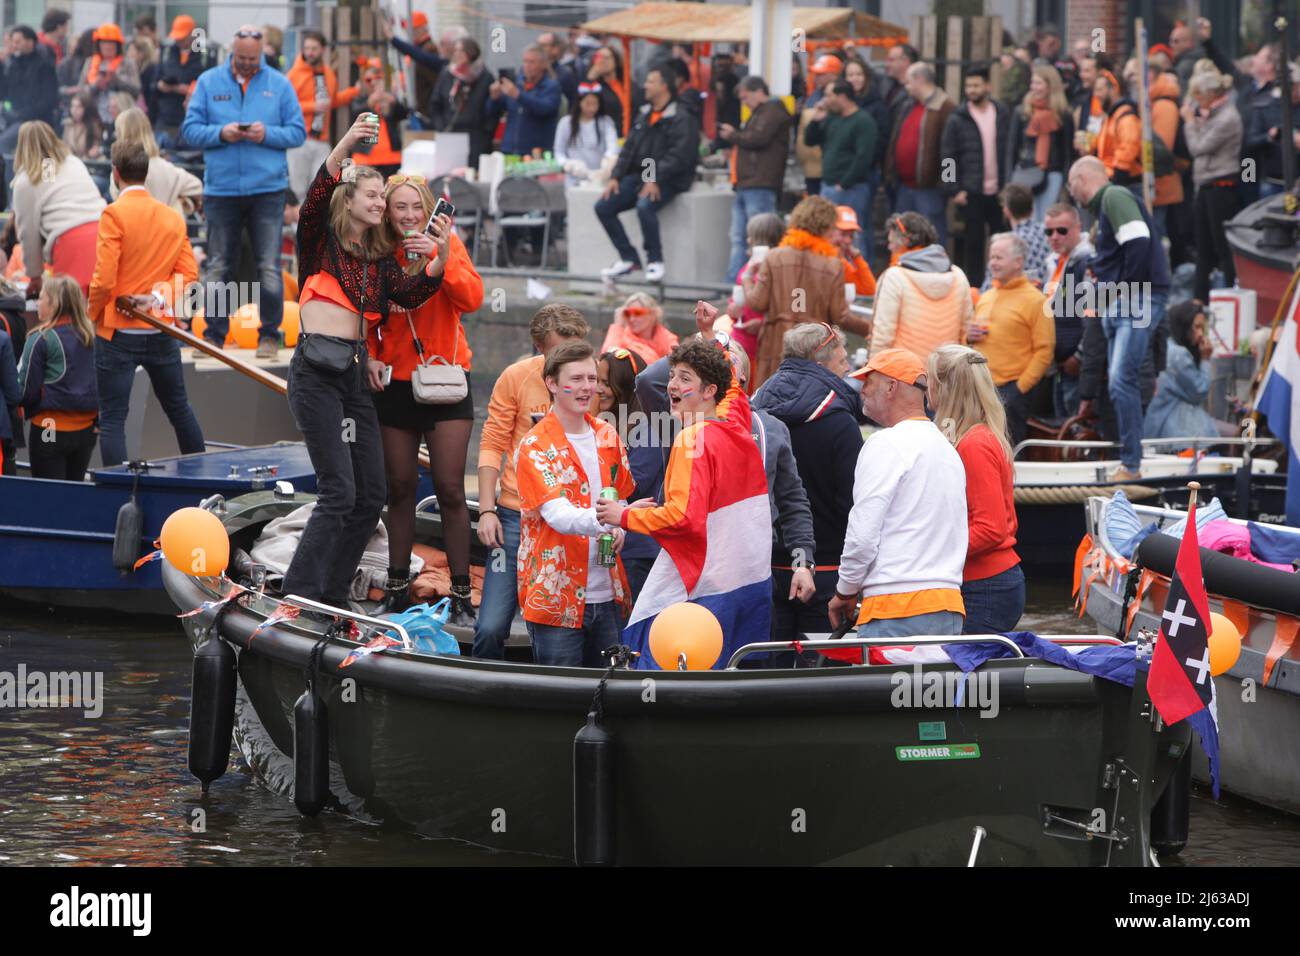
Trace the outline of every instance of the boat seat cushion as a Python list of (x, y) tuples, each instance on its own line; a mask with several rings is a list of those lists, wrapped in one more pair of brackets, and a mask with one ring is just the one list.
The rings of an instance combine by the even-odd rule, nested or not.
[[(1197, 528), (1199, 533), (1210, 522), (1229, 518), (1220, 501), (1216, 496), (1207, 504), (1197, 509)], [(1182, 540), (1186, 525), (1186, 517), (1182, 517), (1170, 526), (1160, 529), (1164, 533)]]
[(1112, 546), (1125, 558), (1132, 558), (1142, 540), (1157, 529), (1157, 525), (1154, 521), (1144, 527), (1135, 509), (1122, 490), (1116, 490), (1110, 506), (1106, 511), (1106, 535)]

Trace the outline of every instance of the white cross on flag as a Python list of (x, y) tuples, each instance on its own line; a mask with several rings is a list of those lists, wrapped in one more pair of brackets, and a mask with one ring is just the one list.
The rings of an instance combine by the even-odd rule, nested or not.
[(1166, 723), (1173, 724), (1211, 706), (1213, 698), (1213, 684), (1209, 669), (1208, 630), (1209, 612), (1202, 576), (1194, 502), (1189, 508), (1186, 528), (1178, 553), (1165, 609), (1162, 616), (1160, 638), (1153, 655), (1148, 681), (1148, 691), (1152, 701)]

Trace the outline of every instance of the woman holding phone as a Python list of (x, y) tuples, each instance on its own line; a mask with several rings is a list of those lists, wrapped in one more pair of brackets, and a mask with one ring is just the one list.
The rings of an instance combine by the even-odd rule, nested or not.
[(373, 129), (368, 115), (359, 118), (334, 148), (312, 182), (301, 206), (298, 230), (301, 335), (289, 367), (288, 399), (318, 478), (318, 498), (283, 582), (284, 592), (346, 608), (352, 581), (367, 542), (375, 530), (387, 495), (379, 427), (371, 392), (380, 389), (384, 364), (366, 357), (366, 325), (384, 320), (392, 302), (414, 310), (439, 289), (446, 260), (418, 258), (412, 275), (398, 265), (385, 215), (384, 179), (375, 169), (353, 165), (346, 158)]
[[(470, 517), (464, 487), (465, 466), (475, 412), (468, 380), (472, 355), (460, 317), (481, 307), (484, 286), (448, 215), (432, 215), (437, 203), (422, 176), (396, 175), (389, 178), (384, 193), (387, 205), (386, 222), (399, 266), (409, 273), (428, 257), (443, 264), (443, 284), (436, 294), (415, 310), (392, 306), (385, 320), (372, 328), (368, 341), (370, 356), (391, 370), (391, 379), (374, 396), (380, 429), (388, 487), (389, 581), (384, 600), (389, 610), (403, 610), (409, 606), (409, 561), (414, 540), (418, 452), (422, 441), (428, 449), (452, 583), (450, 624), (474, 627), (469, 558), (471, 538)], [(466, 394), (457, 401), (421, 402), (412, 385), (413, 374), (423, 364), (463, 370)]]

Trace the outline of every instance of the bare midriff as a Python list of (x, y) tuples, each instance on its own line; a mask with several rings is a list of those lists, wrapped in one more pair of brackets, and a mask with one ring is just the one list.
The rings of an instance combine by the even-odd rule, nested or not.
[[(333, 276), (326, 272), (318, 272), (308, 278), (299, 295), (301, 333), (327, 335), (348, 339), (358, 339), (358, 314)], [(377, 312), (367, 312), (366, 319), (371, 322), (378, 321), (383, 317)]]

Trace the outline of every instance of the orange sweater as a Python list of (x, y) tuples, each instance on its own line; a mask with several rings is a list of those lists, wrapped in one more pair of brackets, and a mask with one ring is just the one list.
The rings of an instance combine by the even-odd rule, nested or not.
[(1107, 117), (1095, 142), (1093, 151), (1103, 162), (1109, 175), (1113, 180), (1116, 169), (1121, 170), (1135, 177), (1140, 177), (1142, 173), (1141, 152), (1141, 119), (1130, 103), (1118, 108)]
[(367, 342), (369, 356), (392, 366), (394, 380), (409, 381), (418, 362), (418, 356), (407, 319), (408, 314), (421, 341), (426, 360), (439, 356), (470, 371), (472, 355), (461, 320), (462, 314), (475, 312), (483, 301), (483, 284), (461, 239), (453, 232), (442, 285), (434, 295), (413, 313), (394, 307), (385, 321), (371, 326)]
[(845, 259), (845, 283), (854, 283), (857, 296), (876, 296), (876, 281), (869, 264), (858, 254), (852, 262)]
[[(1170, 150), (1174, 149), (1180, 119), (1178, 102), (1180, 90), (1176, 74), (1164, 73), (1151, 86), (1150, 94), (1152, 98), (1151, 119), (1153, 134), (1159, 136)], [(1179, 166), (1175, 171), (1154, 180), (1154, 206), (1176, 205), (1184, 200), (1184, 193)]]
[[(293, 87), (303, 114), (308, 137), (331, 144), (330, 131), (330, 116), (328, 111), (323, 118), (323, 126), (320, 133), (313, 133), (312, 126), (316, 111), (316, 71), (305, 63), (300, 53), (286, 75)], [(358, 95), (360, 88), (355, 86), (339, 91), (336, 72), (327, 65), (322, 65), (322, 74), (330, 100), (331, 109), (347, 105)]]
[(515, 362), (501, 373), (493, 389), (482, 431), (477, 467), (496, 467), (501, 469), (497, 504), (503, 507), (519, 510), (520, 501), (514, 463), (514, 454), (522, 440), (551, 407), (551, 396), (541, 375), (545, 357), (538, 355)]
[(1004, 285), (993, 287), (982, 294), (976, 307), (976, 323), (989, 330), (987, 336), (972, 346), (986, 357), (995, 384), (1000, 386), (1014, 380), (1022, 394), (1027, 392), (1042, 379), (1053, 359), (1055, 344), (1055, 327), (1051, 309), (1044, 309), (1045, 296), (1023, 274)]
[(183, 219), (174, 209), (153, 198), (141, 185), (123, 190), (118, 199), (104, 209), (99, 224), (95, 267), (90, 289), (88, 312), (100, 338), (111, 339), (118, 328), (151, 328), (147, 324), (120, 314), (114, 304), (118, 296), (150, 294), (158, 290), (170, 304), (178, 292), (183, 296), (186, 285), (198, 280), (198, 271)]
[(648, 365), (668, 355), (678, 343), (678, 337), (661, 323), (657, 323), (649, 340), (639, 336), (627, 325), (616, 322), (609, 327), (600, 354), (622, 348), (634, 352)]
[(987, 426), (980, 424), (968, 431), (955, 446), (965, 468), (968, 523), (968, 549), (963, 574), (964, 581), (982, 580), (1004, 572), (1015, 566), (1020, 560), (1015, 550), (1018, 521), (1014, 505), (1012, 466), (995, 435)]

